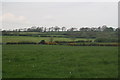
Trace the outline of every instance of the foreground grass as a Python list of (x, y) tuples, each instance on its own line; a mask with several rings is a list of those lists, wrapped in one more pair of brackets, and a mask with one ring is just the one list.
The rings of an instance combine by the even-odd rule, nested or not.
[(2, 36), (0, 36), (0, 43), (2, 43)]
[(0, 80), (2, 77), (2, 45), (0, 45)]
[(3, 45), (3, 78), (113, 78), (117, 77), (117, 66), (118, 54), (117, 50), (118, 51), (117, 47), (100, 47), (76, 46), (49, 45)]

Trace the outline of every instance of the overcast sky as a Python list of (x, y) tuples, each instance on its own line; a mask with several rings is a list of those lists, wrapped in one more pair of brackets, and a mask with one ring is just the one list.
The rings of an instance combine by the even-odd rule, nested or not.
[(74, 27), (78, 28), (86, 26), (91, 27), (98, 27), (104, 25), (115, 27), (118, 27), (118, 3), (116, 2), (7, 2), (7, 1), (2, 3), (2, 10), (1, 9), (0, 11), (2, 11), (2, 14), (0, 17), (0, 18), (2, 17), (3, 25), (3, 29), (9, 29), (22, 28), (34, 26), (40, 26), (46, 27), (57, 26), (62, 27), (64, 26), (70, 28), (70, 27)]
[(0, 0), (3, 2), (118, 2), (120, 0)]

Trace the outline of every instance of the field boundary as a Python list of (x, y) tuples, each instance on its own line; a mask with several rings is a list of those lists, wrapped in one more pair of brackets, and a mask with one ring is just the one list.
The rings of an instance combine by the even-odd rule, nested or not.
[(53, 42), (55, 43), (50, 43), (50, 42), (42, 44), (33, 42), (22, 43), (18, 42), (19, 43), (15, 42), (9, 42), (5, 43), (1, 43), (1, 45), (22, 45), (20, 44), (24, 45), (27, 44), (31, 45), (29, 44), (34, 45), (32, 44), (37, 45), (62, 45), (75, 46), (120, 46), (120, 44), (115, 43), (117, 44), (98, 44), (100, 43), (93, 44), (89, 44), (83, 43), (79, 44), (73, 43), (68, 43), (64, 44), (60, 43), (57, 43)]

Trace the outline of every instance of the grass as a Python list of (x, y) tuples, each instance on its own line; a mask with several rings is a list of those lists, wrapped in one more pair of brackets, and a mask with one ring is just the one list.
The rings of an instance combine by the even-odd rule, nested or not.
[(72, 46), (54, 45), (3, 45), (3, 78), (116, 78), (118, 74), (117, 67), (118, 69), (118, 48), (116, 47), (97, 47), (79, 46)]
[(2, 45), (0, 45), (0, 80), (2, 77)]
[(2, 43), (2, 36), (0, 36), (0, 43)]
[[(39, 42), (42, 40), (50, 41), (50, 37), (39, 37), (25, 36), (2, 36), (2, 42), (6, 43), (7, 42), (15, 42), (26, 41)], [(73, 41), (69, 38), (62, 38), (54, 37), (53, 40), (56, 41)], [(88, 39), (80, 38), (76, 38), (76, 40), (86, 40)], [(93, 40), (93, 39), (92, 38), (92, 40)]]

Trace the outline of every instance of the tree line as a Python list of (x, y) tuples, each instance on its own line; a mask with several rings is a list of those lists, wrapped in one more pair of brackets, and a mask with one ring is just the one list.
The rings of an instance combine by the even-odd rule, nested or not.
[(17, 29), (9, 30), (3, 30), (2, 32), (10, 31), (15, 32), (70, 32), (73, 31), (71, 32), (75, 31), (73, 32), (77, 31), (75, 32), (80, 31), (85, 31), (83, 32), (92, 31), (98, 31), (96, 32), (101, 31), (99, 32), (104, 31), (108, 32), (111, 31), (109, 32), (115, 31), (119, 31), (120, 29), (120, 28), (107, 27), (106, 25), (102, 25), (104, 26), (97, 27), (93, 27), (91, 28), (87, 27), (77, 28), (73, 27), (69, 28), (63, 27), (57, 27), (59, 26), (52, 27), (46, 28), (48, 27), (39, 27), (33, 26), (30, 28)]

